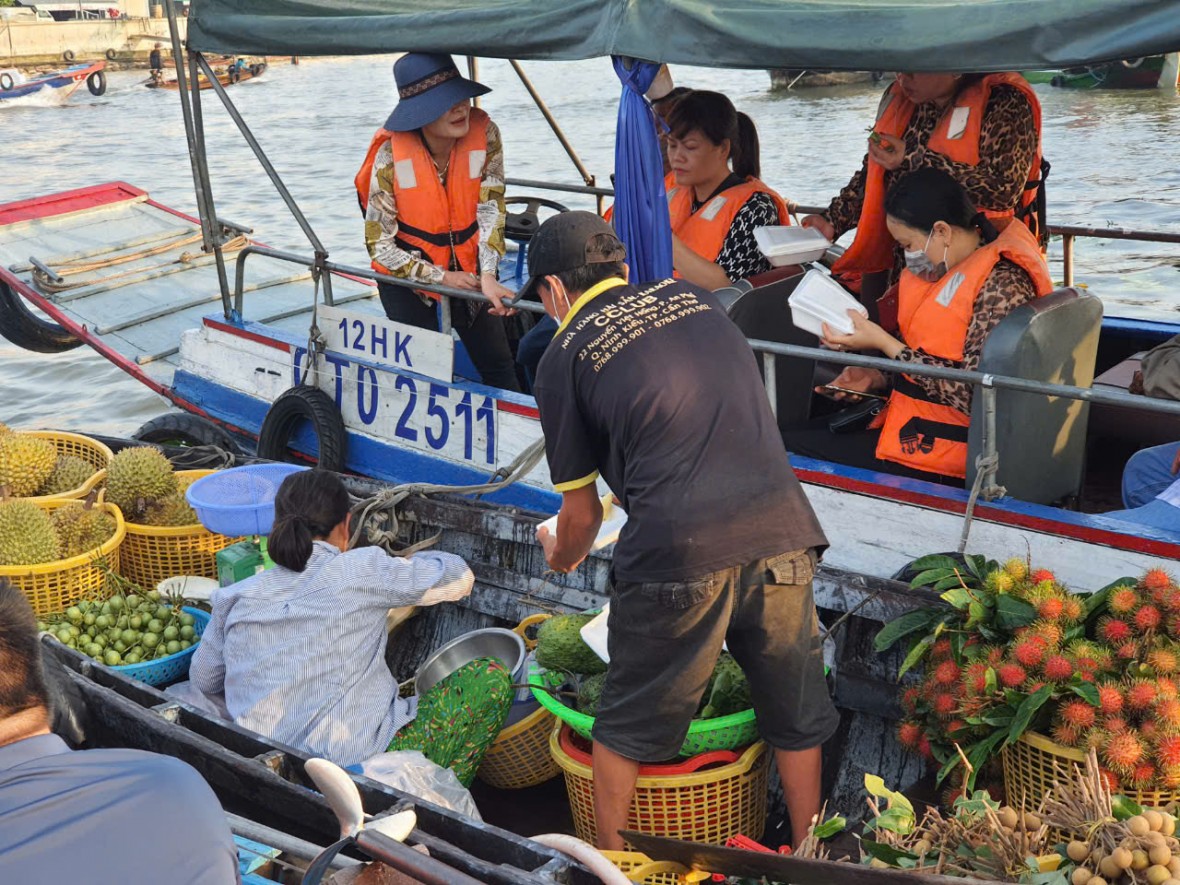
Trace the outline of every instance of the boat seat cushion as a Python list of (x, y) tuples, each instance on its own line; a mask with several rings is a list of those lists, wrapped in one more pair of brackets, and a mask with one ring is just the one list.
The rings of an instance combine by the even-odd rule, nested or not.
[[(1103, 404), (1094, 404), (1091, 408), (1090, 422), (1092, 435), (1117, 439), (1134, 444), (1138, 447), (1148, 447), (1180, 440), (1180, 416), (1152, 413)], [(1140, 352), (1110, 368), (1095, 379), (1094, 386), (1112, 392), (1127, 392), (1146, 352)]]
[[(1033, 503), (1052, 504), (1080, 493), (1083, 478), (1089, 405), (1081, 401), (998, 389), (996, 397), (996, 433), (999, 456), (998, 484), (1005, 487), (1010, 496)], [(1093, 381), (1102, 314), (1101, 302), (1095, 296), (1065, 287), (1015, 309), (996, 326), (985, 343), (978, 368), (980, 372), (1088, 388)], [(985, 416), (983, 395), (977, 387), (973, 402), (968, 444), (967, 487), (972, 487), (976, 473), (976, 457), (981, 454)]]

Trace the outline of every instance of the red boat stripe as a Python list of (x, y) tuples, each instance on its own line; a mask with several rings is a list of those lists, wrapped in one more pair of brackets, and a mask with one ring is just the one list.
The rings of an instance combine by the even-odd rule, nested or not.
[(501, 400), (497, 400), (497, 408), (502, 411), (527, 417), (539, 420), (539, 412), (536, 407), (513, 403)]
[(111, 182), (9, 203), (0, 205), (0, 226), (33, 219), (47, 218), (125, 201), (146, 196), (146, 192), (124, 182)]
[(289, 350), (289, 344), (283, 341), (227, 323), (206, 316), (202, 321), (206, 327), (238, 337), (268, 346), (285, 352)]

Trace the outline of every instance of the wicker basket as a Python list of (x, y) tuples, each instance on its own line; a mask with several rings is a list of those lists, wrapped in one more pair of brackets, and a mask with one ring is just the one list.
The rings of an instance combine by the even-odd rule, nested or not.
[(606, 858), (632, 881), (646, 885), (681, 885), (685, 880), (685, 875), (691, 871), (687, 866), (671, 861), (654, 861), (645, 854), (639, 852), (617, 851), (599, 851)]
[[(167, 578), (179, 575), (196, 576), (217, 579), (216, 554), (225, 548), (244, 539), (237, 537), (229, 537), (211, 532), (198, 523), (190, 526), (161, 527), (127, 522), (126, 527), (126, 539), (123, 549), (121, 575), (141, 587), (151, 590)], [(215, 472), (210, 470), (176, 471), (176, 478), (194, 480)]]
[(543, 783), (558, 775), (560, 771), (549, 750), (549, 737), (557, 720), (547, 709), (540, 708), (520, 721), (504, 729), (488, 751), (477, 773), (478, 777), (488, 785), (502, 789), (518, 789), (530, 787)]
[[(1034, 809), (1038, 807), (1047, 791), (1064, 775), (1068, 775), (1072, 766), (1084, 770), (1086, 755), (1080, 750), (1064, 747), (1038, 733), (1028, 732), (1002, 750), (1004, 784), (1007, 801), (1014, 806)], [(1140, 790), (1120, 786), (1117, 791), (1142, 806), (1161, 808), (1180, 800), (1180, 790)]]
[(84, 484), (75, 489), (57, 494), (31, 497), (26, 499), (38, 503), (59, 500), (70, 500), (84, 498), (105, 480), (105, 471), (113, 455), (110, 449), (102, 443), (80, 434), (52, 431), (20, 431), (21, 435), (45, 439), (53, 444), (59, 457), (72, 456), (84, 460), (94, 468), (95, 472)]
[[(767, 813), (767, 784), (770, 755), (764, 742), (759, 741), (738, 754), (728, 751), (705, 754), (675, 766), (641, 766), (628, 821), (628, 828), (640, 832), (688, 841), (718, 844), (739, 833), (754, 839), (760, 838), (765, 828)], [(564, 775), (577, 837), (593, 844), (597, 842), (593, 800), (593, 774), (589, 755), (574, 744), (569, 726), (563, 726), (550, 734), (550, 751)], [(663, 769), (666, 773), (651, 773)]]
[[(105, 597), (104, 570), (98, 566), (102, 560), (111, 571), (119, 572), (121, 551), (126, 535), (126, 528), (119, 508), (106, 504), (97, 504), (116, 519), (116, 533), (97, 550), (55, 562), (23, 566), (0, 566), (0, 579), (7, 578), (25, 594), (37, 616), (61, 612), (80, 599)], [(66, 499), (38, 502), (37, 506), (49, 513), (70, 502)]]

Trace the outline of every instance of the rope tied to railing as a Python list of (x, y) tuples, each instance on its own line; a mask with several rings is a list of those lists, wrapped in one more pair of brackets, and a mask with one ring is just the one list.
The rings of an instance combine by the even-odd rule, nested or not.
[(460, 486), (436, 483), (406, 483), (384, 490), (369, 498), (359, 501), (353, 508), (355, 528), (349, 545), (355, 546), (362, 537), (371, 545), (381, 547), (392, 556), (407, 556), (438, 543), (441, 532), (406, 547), (399, 547), (400, 522), (398, 516), (398, 508), (408, 497), (438, 494), (482, 495), (497, 492), (524, 477), (538, 465), (544, 454), (544, 439), (540, 438), (525, 449), (510, 463), (496, 471), (487, 482), (472, 485)]
[[(977, 473), (968, 500), (964, 515), (964, 521), (957, 553), (964, 554), (971, 527), (976, 503), (984, 487), (985, 480), (996, 475), (999, 464), (998, 453), (978, 455), (975, 462)], [(987, 498), (1003, 496), (1006, 492), (1003, 486), (992, 484), (988, 486)]]

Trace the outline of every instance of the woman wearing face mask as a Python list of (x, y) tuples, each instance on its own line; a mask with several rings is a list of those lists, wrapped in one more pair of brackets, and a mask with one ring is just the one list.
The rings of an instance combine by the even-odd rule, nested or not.
[[(855, 331), (844, 336), (825, 326), (824, 344), (838, 350), (875, 350), (897, 361), (975, 370), (987, 335), (1013, 309), (1053, 290), (1052, 280), (1036, 240), (1024, 225), (1010, 220), (1001, 231), (976, 210), (965, 190), (946, 172), (923, 168), (897, 181), (885, 202), (887, 230), (904, 251), (906, 265), (899, 282), (899, 339), (856, 311), (849, 311)], [(873, 422), (880, 428), (838, 435), (828, 432), (828, 419), (800, 430), (784, 432), (784, 441), (791, 452), (904, 475), (962, 479), (966, 473), (967, 434), (973, 389), (966, 383), (899, 374), (892, 376), (892, 387), (883, 419)], [(837, 387), (866, 392), (885, 392), (891, 382), (882, 372), (849, 367), (832, 384)], [(837, 394), (838, 399), (856, 399), (855, 395)]]
[(771, 266), (758, 248), (753, 235), (757, 227), (790, 224), (789, 215), (783, 198), (759, 180), (760, 168), (758, 134), (750, 117), (737, 111), (727, 97), (717, 92), (694, 90), (678, 99), (668, 114), (667, 156), (676, 186), (668, 190), (668, 204), (673, 236), (673, 263), (677, 276), (712, 291), (769, 270)]
[[(485, 384), (509, 390), (520, 390), (508, 341), (503, 318), (516, 313), (502, 302), (513, 294), (497, 280), (498, 265), (505, 252), (504, 160), (500, 131), (484, 111), (471, 107), (471, 98), (491, 92), (488, 87), (462, 77), (449, 55), (407, 53), (393, 65), (400, 101), (374, 138), (354, 183), (365, 219), (365, 241), (375, 270), (403, 279), (482, 292), (492, 303), (455, 302), (452, 321)], [(438, 329), (437, 296), (386, 283), (377, 284), (386, 315), (392, 320), (428, 329)]]
[(1038, 235), (1042, 233), (1036, 213), (1041, 177), (1041, 109), (1035, 94), (1023, 76), (1010, 72), (991, 74), (900, 73), (884, 94), (862, 166), (823, 214), (804, 217), (802, 224), (819, 230), (832, 241), (855, 227), (855, 240), (833, 267), (834, 274), (860, 274), (862, 300), (875, 317), (876, 300), (897, 280), (904, 262), (885, 225), (885, 195), (897, 179), (920, 168), (938, 168), (952, 175), (966, 190), (973, 205), (994, 220), (1019, 215)]

